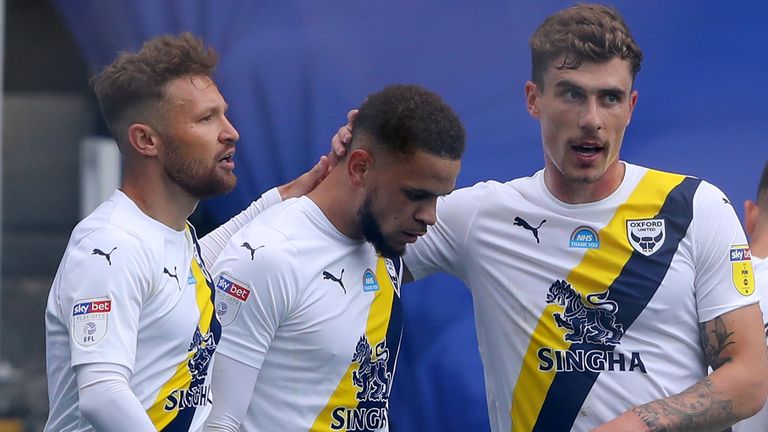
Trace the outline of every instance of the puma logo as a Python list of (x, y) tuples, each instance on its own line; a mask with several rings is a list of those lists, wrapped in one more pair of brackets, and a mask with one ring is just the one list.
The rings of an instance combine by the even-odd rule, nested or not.
[(259, 246), (254, 249), (251, 246), (248, 242), (245, 242), (241, 244), (241, 247), (245, 248), (250, 251), (251, 258), (252, 262), (254, 259), (254, 255), (255, 251), (259, 249), (264, 247), (264, 245)]
[(514, 226), (520, 226), (525, 229), (531, 231), (533, 235), (536, 240), (537, 244), (540, 243), (538, 232), (540, 227), (548, 220), (543, 219), (539, 225), (535, 228), (531, 226), (528, 222), (523, 219), (519, 217), (514, 217)]
[(346, 290), (342, 280), (344, 271), (342, 268), (340, 276), (337, 278), (333, 275), (327, 271), (323, 271), (322, 275), (324, 280), (331, 280), (338, 283), (344, 292), (344, 294), (346, 294)]
[(109, 253), (106, 253), (101, 250), (97, 248), (93, 249), (92, 254), (93, 255), (99, 255), (104, 256), (110, 266), (111, 266), (111, 255), (117, 248), (118, 247), (114, 247)]
[(175, 274), (173, 274), (165, 267), (164, 266), (163, 273), (176, 280), (178, 286), (180, 287), (180, 284), (177, 275), (177, 269), (174, 265), (174, 270)]
[(723, 199), (724, 204), (731, 205), (731, 203), (728, 198), (724, 197), (722, 197), (722, 201)]

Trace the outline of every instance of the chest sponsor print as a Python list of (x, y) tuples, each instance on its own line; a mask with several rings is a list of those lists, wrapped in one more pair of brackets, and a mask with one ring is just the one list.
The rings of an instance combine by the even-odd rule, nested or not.
[(564, 280), (558, 280), (549, 286), (545, 302), (561, 307), (562, 311), (551, 314), (556, 327), (565, 330), (563, 340), (571, 344), (568, 350), (559, 350), (548, 347), (542, 347), (538, 350), (539, 370), (545, 372), (554, 371), (558, 372), (589, 371), (597, 372), (604, 371), (638, 371), (646, 373), (646, 369), (639, 352), (633, 352), (626, 354), (614, 351), (625, 331), (623, 325), (616, 320), (616, 314), (620, 308), (616, 302), (608, 299), (608, 291), (583, 296)]
[(242, 304), (248, 300), (251, 290), (244, 284), (237, 281), (226, 274), (221, 274), (216, 283), (216, 313), (222, 325), (226, 326), (232, 323), (236, 318)]
[(388, 417), (387, 402), (391, 385), (392, 373), (389, 369), (390, 352), (385, 339), (372, 347), (366, 336), (362, 335), (358, 341), (352, 361), (356, 366), (351, 375), (352, 384), (356, 390), (355, 397), (358, 402), (357, 406), (353, 408), (341, 406), (335, 408), (331, 414), (330, 430), (361, 431), (379, 430), (388, 424)]

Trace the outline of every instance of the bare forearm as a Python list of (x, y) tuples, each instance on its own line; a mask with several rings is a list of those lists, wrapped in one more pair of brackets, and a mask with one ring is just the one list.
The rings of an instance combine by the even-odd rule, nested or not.
[(733, 399), (719, 391), (709, 376), (708, 377), (679, 394), (671, 397), (655, 401), (633, 408), (631, 411), (638, 416), (647, 427), (649, 431), (655, 432), (670, 431), (723, 431), (742, 417), (735, 413)]
[(676, 431), (721, 431), (740, 420), (753, 415), (763, 406), (768, 388), (768, 363), (759, 308), (754, 304), (730, 312), (700, 325), (705, 360), (714, 370), (710, 375), (678, 394), (631, 408), (618, 417), (597, 428), (595, 432)]

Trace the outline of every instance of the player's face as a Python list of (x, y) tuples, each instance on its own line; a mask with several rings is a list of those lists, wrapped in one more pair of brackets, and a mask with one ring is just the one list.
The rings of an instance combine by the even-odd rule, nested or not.
[(201, 199), (230, 191), (236, 184), (233, 156), (235, 152), (235, 143), (239, 138), (238, 133), (226, 116), (227, 105), (214, 82), (208, 77), (198, 76), (179, 78), (169, 83), (167, 87), (168, 98), (162, 139), (165, 145), (162, 154), (162, 162), (167, 176), (175, 183), (192, 196)]
[(632, 90), (632, 79), (629, 63), (618, 57), (602, 63), (585, 62), (576, 69), (556, 69), (553, 65), (560, 64), (563, 59), (556, 59), (543, 75), (543, 86), (538, 86), (532, 82), (526, 83), (526, 94), (529, 113), (540, 121), (548, 185), (556, 190), (572, 190), (585, 184), (602, 186), (610, 192), (617, 187), (623, 176), (623, 170), (618, 161), (622, 141), (637, 99), (637, 92)]
[(418, 237), (426, 233), (427, 227), (436, 223), (436, 203), (438, 197), (449, 193), (453, 190), (460, 167), (460, 161), (442, 158), (419, 151), (411, 156), (402, 156), (373, 169), (365, 201), (358, 213), (358, 221), (365, 237), (381, 255), (392, 257), (399, 256), (405, 253), (406, 244), (415, 242)]

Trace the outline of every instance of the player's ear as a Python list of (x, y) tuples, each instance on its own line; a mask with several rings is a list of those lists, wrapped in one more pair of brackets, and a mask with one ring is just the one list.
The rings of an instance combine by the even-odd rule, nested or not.
[(526, 100), (527, 109), (530, 115), (535, 118), (538, 118), (540, 114), (538, 104), (538, 89), (536, 84), (531, 81), (527, 81), (524, 88)]
[(346, 165), (347, 173), (350, 183), (353, 187), (362, 189), (365, 185), (365, 181), (368, 176), (373, 163), (372, 155), (366, 149), (356, 149), (349, 154), (348, 156)]
[(156, 156), (158, 152), (158, 147), (160, 140), (161, 142), (159, 135), (155, 132), (153, 128), (147, 125), (139, 123), (136, 123), (129, 126), (128, 131), (129, 147), (131, 148), (137, 153), (144, 156)]
[(757, 204), (751, 200), (746, 200), (744, 203), (744, 228), (747, 235), (751, 237), (754, 231), (755, 227), (758, 217), (759, 208)]

